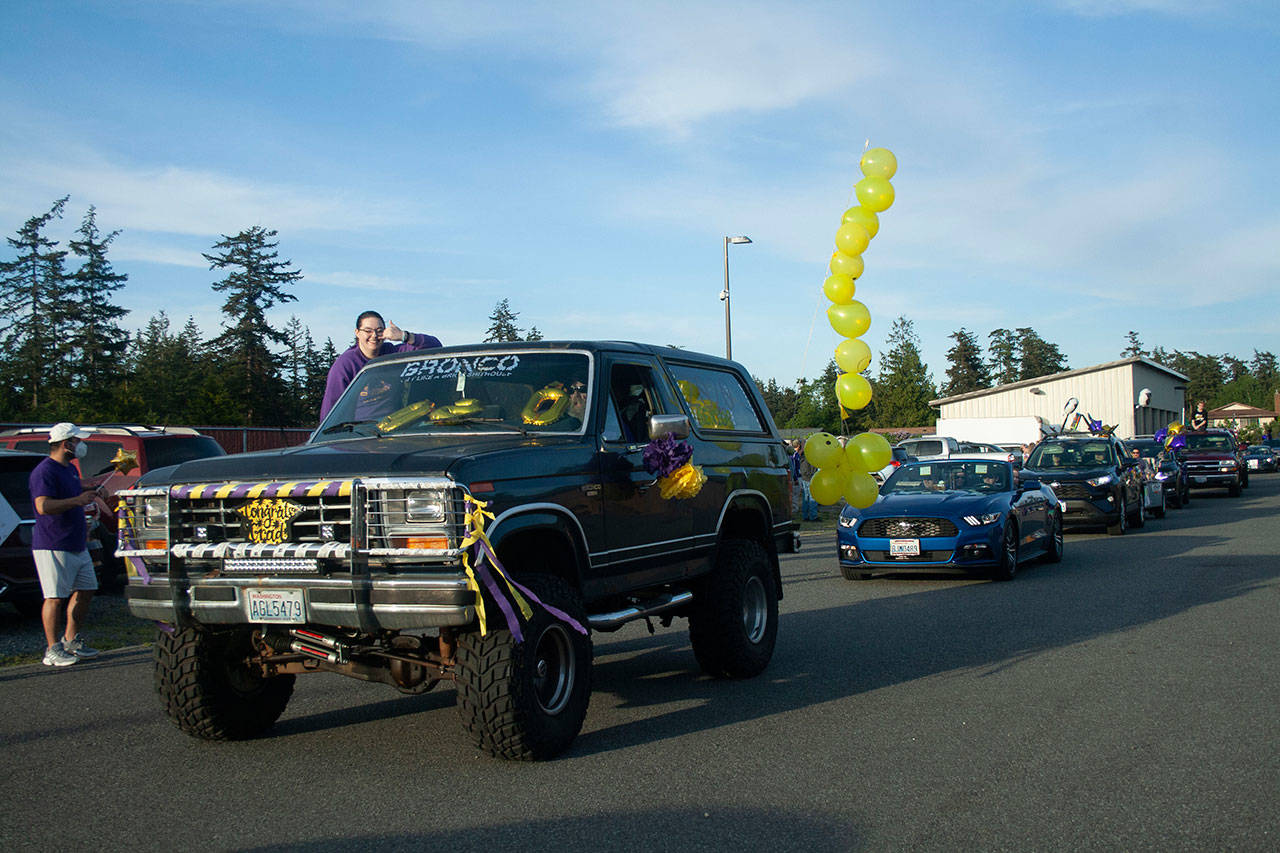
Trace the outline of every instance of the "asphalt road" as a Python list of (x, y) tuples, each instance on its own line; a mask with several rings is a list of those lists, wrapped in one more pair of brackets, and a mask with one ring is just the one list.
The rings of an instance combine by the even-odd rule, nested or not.
[(1122, 538), (1069, 534), (1063, 564), (1029, 566), (1011, 583), (942, 579), (843, 580), (836, 569), (832, 535), (810, 536), (802, 553), (784, 558), (785, 597), (777, 653), (763, 677), (734, 684), (700, 677), (680, 624), (651, 636), (641, 624), (597, 638), (596, 684), (584, 731), (568, 755), (535, 765), (500, 763), (473, 750), (458, 722), (451, 688), (416, 697), (332, 675), (302, 677), (290, 707), (270, 735), (250, 742), (212, 745), (189, 738), (163, 719), (151, 687), (149, 652), (128, 649), (61, 671), (31, 665), (0, 670), (0, 849), (130, 849), (757, 850), (957, 849), (1060, 850), (1277, 849), (1280, 845), (1280, 556), (1280, 475), (1258, 475), (1242, 498), (1198, 494), (1189, 507)]

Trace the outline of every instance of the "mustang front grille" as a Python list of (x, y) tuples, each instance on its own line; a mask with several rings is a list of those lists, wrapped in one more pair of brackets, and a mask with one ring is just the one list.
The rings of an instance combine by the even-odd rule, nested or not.
[(859, 536), (874, 538), (918, 538), (955, 537), (958, 532), (956, 525), (947, 519), (935, 518), (872, 518), (864, 521), (858, 529)]

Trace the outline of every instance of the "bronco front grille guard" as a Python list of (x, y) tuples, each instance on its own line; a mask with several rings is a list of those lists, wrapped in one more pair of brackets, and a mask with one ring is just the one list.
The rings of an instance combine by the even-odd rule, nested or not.
[[(116, 493), (120, 499), (117, 556), (122, 557), (135, 573), (146, 579), (145, 561), (163, 557), (175, 611), (180, 625), (192, 625), (187, 560), (228, 559), (343, 559), (350, 572), (361, 630), (375, 630), (370, 597), (370, 558), (415, 558), (441, 562), (460, 561), (465, 530), (465, 487), (443, 477), (413, 477), (294, 482), (225, 483), (133, 488)], [(349, 511), (344, 525), (349, 533), (348, 541), (266, 543), (174, 541), (175, 535), (195, 530), (193, 502), (204, 502), (197, 511), (224, 522), (236, 513), (228, 511), (230, 504), (262, 498), (321, 498), (320, 512), (336, 509), (335, 503), (323, 504), (323, 498), (349, 497)], [(444, 495), (445, 515), (442, 526), (447, 548), (391, 547), (388, 541), (370, 540), (368, 515), (386, 511), (380, 506), (386, 492), (439, 491)], [(142, 523), (142, 508), (146, 498), (164, 496), (166, 500), (165, 548), (150, 547)], [(224, 533), (233, 525), (215, 525)], [(247, 574), (246, 581), (258, 575)]]

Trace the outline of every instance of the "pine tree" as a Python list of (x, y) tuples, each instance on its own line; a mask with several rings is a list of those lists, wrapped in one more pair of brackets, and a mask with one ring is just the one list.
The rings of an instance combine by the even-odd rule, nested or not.
[(519, 313), (511, 311), (508, 299), (504, 298), (497, 303), (489, 318), (491, 322), (484, 342), (495, 342), (518, 341), (522, 340), (522, 330), (514, 324)]
[(1147, 355), (1137, 332), (1130, 329), (1126, 336), (1127, 344), (1122, 353), (1122, 358), (1138, 357), (1142, 357)]
[(1000, 328), (989, 333), (989, 374), (997, 386), (1019, 381), (1019, 367), (1016, 343), (1012, 332), (1007, 329)]
[(66, 354), (68, 348), (60, 336), (65, 332), (67, 283), (64, 268), (65, 250), (58, 250), (56, 241), (49, 240), (43, 232), (50, 221), (61, 216), (68, 197), (55, 201), (48, 213), (28, 219), (14, 237), (6, 238), (16, 255), (13, 261), (0, 263), (0, 316), (8, 320), (0, 334), (0, 350), (3, 354), (3, 382), (14, 391), (10, 403), (14, 408), (4, 414), (12, 419), (36, 416), (45, 402), (45, 388), (67, 386)]
[(544, 339), (544, 336), (537, 326), (532, 326), (524, 339), (528, 341), (540, 341)]
[(1225, 372), (1217, 356), (1204, 355), (1194, 351), (1184, 352), (1176, 350), (1171, 355), (1168, 366), (1188, 377), (1186, 396), (1188, 413), (1193, 411), (1196, 403), (1204, 399), (1211, 409), (1225, 382)]
[(962, 328), (949, 336), (956, 343), (946, 354), (949, 366), (946, 372), (947, 380), (940, 392), (945, 396), (952, 396), (991, 387), (991, 378), (987, 367), (983, 360), (977, 337), (966, 329)]
[(922, 360), (920, 352), (920, 341), (914, 330), (914, 323), (904, 316), (898, 316), (886, 340), (888, 351), (880, 360), (880, 371), (874, 387), (875, 425), (882, 427), (903, 427), (926, 426), (935, 422), (936, 416), (928, 403), (938, 395), (927, 366)]
[(266, 317), (266, 311), (279, 303), (295, 301), (297, 297), (283, 289), (302, 278), (302, 272), (291, 268), (292, 261), (278, 261), (276, 231), (254, 226), (233, 237), (222, 235), (223, 239), (214, 245), (215, 253), (203, 255), (213, 269), (228, 269), (227, 277), (212, 285), (213, 290), (229, 294), (221, 310), (229, 319), (223, 323), (224, 330), (212, 343), (227, 371), (225, 375), (228, 391), (241, 400), (245, 425), (280, 424), (284, 388), (280, 373), (281, 359), (268, 344), (287, 345), (286, 333), (271, 326)]
[(325, 391), (328, 372), (338, 355), (336, 348), (331, 338), (326, 338), (324, 345), (317, 349), (311, 344), (310, 334), (308, 334), (307, 381), (305, 397), (307, 404), (301, 424), (310, 426), (316, 424), (319, 410)]
[(70, 339), (74, 347), (72, 377), (89, 409), (101, 408), (119, 378), (129, 343), (128, 333), (117, 322), (130, 312), (112, 302), (112, 294), (124, 287), (129, 275), (114, 272), (106, 252), (120, 230), (103, 235), (98, 231), (95, 207), (90, 206), (77, 232), (80, 239), (70, 241), (71, 252), (84, 260), (72, 277), (70, 291), (79, 316), (73, 324)]
[(1032, 328), (1019, 328), (1015, 330), (1018, 354), (1019, 370), (1018, 379), (1036, 378), (1068, 370), (1066, 359), (1057, 346), (1042, 339)]

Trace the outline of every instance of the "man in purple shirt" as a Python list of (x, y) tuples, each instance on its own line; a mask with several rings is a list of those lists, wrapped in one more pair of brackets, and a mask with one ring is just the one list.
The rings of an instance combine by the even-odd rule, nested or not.
[(422, 334), (409, 334), (392, 323), (386, 323), (377, 311), (365, 311), (357, 318), (355, 331), (357, 343), (339, 356), (328, 372), (325, 392), (319, 414), (321, 422), (358, 372), (371, 358), (392, 353), (441, 347), (441, 342), (433, 336)]
[[(90, 433), (64, 421), (55, 425), (49, 433), (50, 455), (32, 470), (29, 480), (36, 516), (32, 537), (33, 556), (44, 595), (42, 618), (47, 645), (43, 663), (49, 666), (68, 666), (80, 659), (94, 657), (99, 652), (87, 646), (78, 633), (98, 584), (92, 560), (88, 552), (85, 507), (95, 500), (96, 489), (83, 483), (71, 459), (83, 457), (88, 447), (83, 441)], [(65, 610), (66, 629), (63, 640), (57, 640), (58, 621)]]

